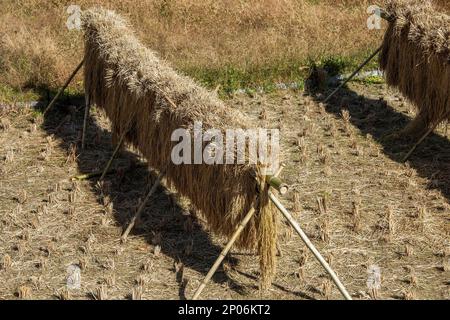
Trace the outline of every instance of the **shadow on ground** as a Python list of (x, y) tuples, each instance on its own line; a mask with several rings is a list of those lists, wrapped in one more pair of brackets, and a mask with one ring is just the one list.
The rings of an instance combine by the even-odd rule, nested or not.
[[(172, 258), (174, 262), (195, 270), (205, 275), (221, 252), (222, 248), (214, 244), (207, 232), (203, 230), (194, 214), (189, 215), (178, 203), (175, 196), (161, 185), (148, 203), (139, 223), (128, 237), (143, 237), (150, 244), (155, 247), (160, 245), (161, 253)], [(54, 108), (45, 116), (42, 126), (47, 133), (59, 138), (61, 148), (69, 154), (76, 147), (76, 160), (79, 172), (84, 174), (103, 170), (113, 151), (110, 132), (101, 128), (93, 118), (89, 117), (85, 151), (79, 149), (80, 144), (84, 110), (84, 96), (64, 96)], [(106, 177), (102, 187), (97, 186), (97, 178), (89, 180), (91, 190), (96, 196), (99, 203), (104, 205), (105, 198), (112, 202), (116, 222), (125, 230), (140, 200), (144, 198), (152, 184), (156, 180), (157, 174), (146, 167), (144, 161), (138, 155), (128, 151), (122, 150), (115, 161), (112, 167), (119, 168), (117, 172)], [(242, 287), (227, 276), (221, 267), (216, 273), (212, 280), (217, 283), (228, 283), (230, 288), (239, 293), (244, 292)], [(193, 294), (185, 292), (187, 282), (177, 274), (177, 281), (179, 285), (179, 299), (186, 299), (186, 295)], [(36, 107), (40, 112), (49, 103), (46, 94)], [(227, 257), (227, 263), (231, 266), (236, 266), (238, 260), (232, 257)]]
[[(172, 258), (174, 262), (195, 270), (205, 275), (220, 254), (222, 248), (214, 244), (209, 235), (201, 226), (199, 221), (194, 212), (187, 213), (179, 204), (177, 197), (161, 185), (148, 203), (140, 221), (131, 233), (129, 237), (143, 237), (151, 245), (160, 247), (163, 254)], [(69, 154), (76, 146), (76, 162), (79, 172), (83, 174), (102, 171), (113, 152), (113, 147), (111, 143), (111, 134), (108, 130), (102, 129), (92, 116), (88, 118), (88, 128), (85, 151), (79, 150), (84, 112), (84, 97), (80, 95), (76, 96), (66, 96), (61, 97), (59, 102), (45, 117), (42, 126), (47, 133), (59, 138), (61, 148)], [(107, 176), (104, 183), (99, 187), (96, 178), (89, 181), (91, 189), (100, 204), (104, 205), (105, 198), (112, 202), (116, 222), (125, 230), (141, 199), (143, 199), (151, 186), (156, 179), (157, 173), (151, 170), (145, 165), (145, 161), (136, 154), (122, 149), (112, 167), (119, 168), (116, 173)], [(220, 284), (226, 283), (231, 290), (242, 295), (246, 295), (247, 289), (227, 275), (221, 266), (211, 280)], [(238, 259), (229, 254), (226, 259), (227, 264), (239, 274), (255, 282), (253, 289), (257, 290), (258, 278), (247, 273), (242, 273), (236, 269)], [(186, 293), (187, 282), (174, 267), (173, 271), (177, 273), (176, 278), (179, 285), (179, 299), (186, 299), (191, 293)], [(274, 287), (302, 298), (314, 299), (304, 292), (292, 292), (288, 289), (274, 283)], [(42, 111), (48, 103), (48, 95), (43, 95), (42, 101), (35, 107)]]
[[(383, 99), (372, 99), (359, 94), (347, 88), (342, 88), (329, 102), (325, 104), (326, 111), (341, 118), (342, 110), (347, 109), (350, 115), (350, 122), (363, 134), (370, 134), (380, 145), (384, 153), (392, 160), (400, 163), (412, 146), (415, 141), (408, 141), (404, 139), (392, 139), (387, 137), (388, 135), (404, 128), (411, 119), (405, 114), (398, 111), (391, 106)], [(409, 165), (417, 171), (418, 175), (429, 180), (429, 189), (435, 189), (440, 190), (445, 197), (450, 201), (450, 142), (446, 137), (433, 133), (425, 139), (425, 140), (414, 152), (408, 161)], [(317, 102), (321, 102), (323, 96), (308, 92)]]

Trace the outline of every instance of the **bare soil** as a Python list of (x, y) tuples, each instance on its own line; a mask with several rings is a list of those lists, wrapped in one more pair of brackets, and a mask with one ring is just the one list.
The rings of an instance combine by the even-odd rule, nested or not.
[[(141, 295), (145, 299), (185, 299), (191, 296), (225, 244), (226, 240), (213, 237), (201, 217), (176, 191), (161, 187), (148, 205), (140, 223), (124, 245), (119, 237), (157, 174), (141, 165), (146, 162), (131, 150), (123, 150), (113, 166), (122, 168), (118, 173), (108, 176), (104, 184), (98, 187), (95, 180), (74, 182), (70, 179), (77, 174), (101, 170), (112, 153), (108, 120), (95, 109), (90, 119), (87, 150), (78, 150), (83, 110), (73, 101), (57, 107), (44, 120), (30, 108), (13, 108), (1, 110), (0, 141), (0, 299), (30, 298), (43, 299), (106, 299), (127, 299)], [(236, 95), (228, 104), (248, 112), (258, 126), (280, 128), (286, 168), (282, 176), (291, 186), (290, 194), (280, 198), (331, 264), (355, 299), (450, 299), (450, 223), (450, 142), (444, 126), (426, 140), (405, 165), (400, 161), (412, 142), (391, 139), (388, 135), (402, 128), (413, 117), (412, 107), (397, 94), (380, 85), (365, 86), (355, 83), (329, 104), (319, 104), (319, 98), (298, 92), (279, 92), (267, 95)], [(258, 291), (258, 260), (254, 253), (234, 250), (201, 296), (206, 299), (341, 299), (340, 294), (323, 270), (290, 227), (280, 218), (278, 270), (272, 288), (266, 292)], [(77, 263), (81, 268), (81, 290), (65, 291), (67, 266)], [(368, 269), (375, 265), (381, 269), (381, 289), (374, 293), (367, 289)]]

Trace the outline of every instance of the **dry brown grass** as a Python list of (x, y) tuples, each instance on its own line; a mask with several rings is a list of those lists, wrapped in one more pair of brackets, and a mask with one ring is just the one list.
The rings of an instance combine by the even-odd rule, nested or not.
[[(100, 0), (83, 0), (68, 2), (27, 0), (23, 1), (3, 0), (0, 10), (0, 84), (17, 88), (32, 87), (56, 88), (61, 85), (81, 58), (83, 51), (80, 32), (66, 30), (67, 15), (66, 9), (69, 4), (78, 4), (84, 9), (99, 5), (115, 10), (131, 20), (144, 44), (159, 52), (162, 58), (167, 59), (180, 69), (214, 86), (218, 83), (226, 83), (234, 87), (237, 80), (233, 72), (239, 72), (237, 76), (246, 77), (254, 73), (256, 78), (270, 77), (272, 81), (287, 81), (298, 80), (299, 67), (306, 65), (309, 58), (316, 60), (322, 57), (352, 57), (359, 56), (376, 47), (382, 38), (382, 31), (368, 31), (366, 26), (367, 8), (374, 1), (364, 0), (322, 0), (316, 1), (298, 0), (256, 0), (245, 2), (234, 0), (229, 1), (157, 0), (134, 1)], [(450, 4), (447, 0), (435, 0), (443, 10), (450, 11)], [(73, 86), (81, 89), (82, 77), (78, 77)], [(219, 81), (218, 77), (227, 78)]]
[[(226, 1), (209, 0), (205, 1), (158, 0), (152, 1), (79, 0), (74, 2), (84, 9), (97, 5), (116, 10), (131, 20), (139, 36), (145, 44), (159, 52), (162, 57), (174, 63), (177, 68), (193, 72), (198, 69), (215, 69), (230, 66), (247, 70), (274, 65), (284, 68), (294, 61), (304, 61), (309, 57), (317, 58), (322, 55), (351, 56), (372, 49), (381, 39), (382, 31), (368, 32), (366, 25), (366, 8), (373, 2), (348, 0), (330, 1), (259, 0), (244, 2), (236, 0)], [(0, 50), (2, 83), (17, 86), (60, 85), (81, 58), (83, 51), (81, 33), (67, 30), (65, 23), (68, 17), (65, 11), (69, 3), (65, 2), (27, 0), (23, 1), (4, 0), (0, 9)]]
[[(193, 292), (223, 247), (224, 241), (207, 232), (208, 226), (183, 199), (167, 189), (160, 190), (149, 205), (139, 227), (126, 244), (119, 244), (120, 235), (146, 185), (148, 171), (134, 166), (139, 159), (124, 153), (118, 163), (135, 169), (111, 177), (99, 195), (94, 183), (86, 182), (72, 184), (70, 177), (80, 172), (95, 171), (102, 167), (110, 154), (110, 125), (102, 114), (94, 112), (93, 117), (98, 127), (90, 126), (88, 149), (81, 154), (73, 147), (78, 143), (81, 120), (79, 114), (63, 124), (58, 132), (53, 132), (66, 115), (55, 111), (42, 127), (29, 109), (12, 110), (1, 114), (9, 123), (0, 130), (0, 291), (0, 299), (23, 298), (43, 298), (78, 299), (95, 298), (178, 299)], [(404, 120), (409, 106), (384, 87), (357, 88), (366, 98), (344, 94), (343, 101), (348, 114), (343, 118), (339, 104), (319, 107), (314, 101), (301, 95), (237, 96), (230, 103), (243, 110), (255, 121), (281, 120), (283, 149), (288, 151), (287, 167), (283, 175), (297, 196), (291, 201), (283, 199), (287, 206), (296, 208), (294, 215), (319, 249), (333, 265), (352, 295), (359, 297), (448, 299), (448, 274), (449, 266), (448, 221), (450, 192), (448, 156), (449, 143), (441, 127), (412, 158), (410, 168), (397, 162), (398, 147), (382, 143), (381, 135)], [(280, 231), (280, 247), (283, 251), (269, 299), (340, 298), (338, 291), (325, 280), (323, 270), (306, 251), (299, 252), (299, 240), (290, 227), (283, 224)], [(244, 299), (261, 297), (255, 283), (259, 267), (254, 255), (234, 248), (229, 259), (204, 292), (204, 298), (216, 299), (233, 298)], [(49, 27), (43, 31), (66, 45), (65, 30), (54, 34), (58, 8), (46, 2), (26, 1), (21, 9), (7, 13), (32, 30), (39, 18), (25, 19), (25, 12), (49, 20)], [(75, 263), (81, 267), (83, 288), (70, 292), (64, 290), (66, 266)], [(380, 292), (369, 292), (366, 286), (368, 261), (382, 269), (382, 287)], [(388, 242), (382, 242), (376, 228), (381, 218), (395, 225), (395, 236)], [(327, 213), (319, 215), (317, 199), (330, 189), (326, 204)], [(326, 175), (321, 153), (316, 151), (319, 144), (329, 151)], [(354, 157), (355, 145), (371, 150)], [(173, 57), (186, 51), (181, 45), (178, 51), (172, 48)], [(15, 1), (5, 1), (6, 8), (15, 9)], [(315, 237), (318, 225), (325, 241)], [(17, 201), (23, 188), (26, 201)], [(2, 31), (12, 28), (2, 20)], [(382, 96), (391, 100), (388, 104), (378, 100)], [(233, 54), (223, 49), (222, 57)], [(16, 72), (18, 83), (25, 80)], [(143, 2), (143, 13), (150, 2)], [(56, 135), (51, 139), (47, 138), (51, 132)], [(166, 30), (169, 39), (174, 36)], [(142, 32), (149, 42), (153, 40)]]

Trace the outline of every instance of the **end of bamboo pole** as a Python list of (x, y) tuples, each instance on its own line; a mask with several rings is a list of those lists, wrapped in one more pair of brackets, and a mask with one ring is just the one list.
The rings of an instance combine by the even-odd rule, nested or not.
[(279, 177), (275, 176), (266, 176), (266, 181), (269, 185), (275, 189), (282, 195), (286, 194), (289, 190), (289, 186), (280, 179)]

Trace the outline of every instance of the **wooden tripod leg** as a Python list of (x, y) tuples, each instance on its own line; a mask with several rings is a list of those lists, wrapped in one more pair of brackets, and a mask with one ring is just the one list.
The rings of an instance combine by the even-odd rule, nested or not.
[[(95, 172), (88, 173), (86, 174), (82, 174), (75, 176), (70, 179), (73, 181), (81, 181), (88, 180), (92, 178), (101, 176), (104, 172), (105, 171), (97, 171)], [(118, 171), (115, 169), (110, 169), (112, 170), (107, 170), (107, 174), (115, 173)]]
[(120, 149), (124, 141), (127, 132), (124, 132), (121, 136), (119, 141), (114, 151), (102, 173), (101, 177), (100, 177), (98, 182), (104, 181), (103, 180), (108, 172), (112, 164), (112, 163)]
[(53, 99), (49, 104), (45, 110), (44, 109), (43, 115), (45, 116), (48, 112), (53, 106), (65, 90), (78, 72), (80, 70), (84, 63), (84, 58), (70, 76), (69, 78)]
[(365, 66), (382, 50), (383, 46), (381, 46), (369, 56), (353, 73), (342, 83), (322, 102), (324, 103), (328, 102), (337, 92), (355, 77), (362, 69)]
[(446, 113), (445, 112), (444, 116), (431, 127), (428, 130), (412, 147), (410, 150), (402, 160), (402, 162), (406, 162), (415, 150), (437, 127), (440, 123), (450, 116), (450, 111)]
[(235, 232), (226, 246), (222, 251), (212, 267), (211, 268), (201, 284), (193, 296), (192, 300), (197, 300), (205, 287), (215, 273), (222, 262), (239, 236), (255, 213), (255, 209), (253, 206), (238, 226)]
[(122, 243), (126, 242), (128, 236), (131, 231), (135, 225), (137, 220), (139, 219), (147, 203), (150, 198), (155, 192), (157, 188), (160, 184), (161, 180), (165, 174), (165, 171), (162, 171), (158, 176), (152, 187), (148, 193), (145, 198), (141, 203), (137, 211), (130, 222), (127, 228), (123, 234), (121, 238)]
[(312, 243), (304, 232), (292, 216), (276, 197), (269, 191), (269, 197), (274, 204), (285, 217), (289, 222), (301, 238), (310, 251), (311, 251), (330, 276), (344, 297), (348, 300), (353, 300), (349, 294), (346, 289), (340, 281), (336, 274), (329, 265)]
[[(103, 170), (101, 171), (97, 171), (85, 174), (76, 175), (71, 178), (72, 181), (81, 181), (86, 180), (97, 177), (101, 177), (102, 175), (105, 171)], [(123, 168), (125, 172), (133, 168), (137, 169), (142, 168), (148, 168), (147, 164), (140, 164), (136, 166), (130, 166)], [(106, 174), (111, 174), (119, 172), (119, 168), (115, 168), (107, 170), (106, 169)]]
[(83, 151), (85, 148), (85, 143), (87, 131), (87, 125), (91, 104), (90, 106), (90, 101), (89, 97), (86, 97), (86, 103), (84, 116), (82, 134), (82, 136), (81, 147)]
[[(197, 300), (201, 293), (216, 271), (222, 262), (243, 230), (255, 213), (255, 207), (252, 207), (250, 210), (238, 226), (235, 232), (217, 259), (214, 264), (211, 268), (201, 284), (193, 296), (192, 300)], [(265, 180), (267, 181), (274, 178), (278, 178), (285, 166), (286, 165), (282, 164), (281, 165), (277, 172), (272, 176), (270, 178)]]

